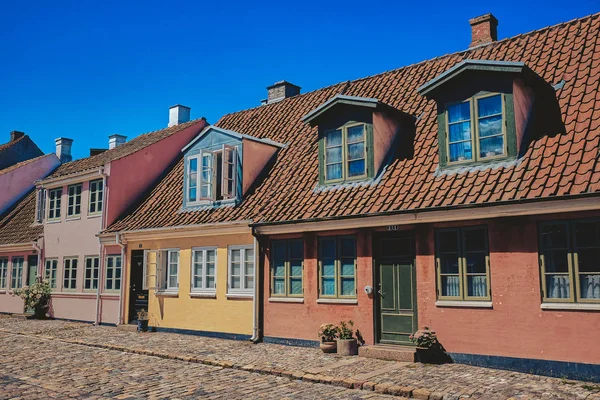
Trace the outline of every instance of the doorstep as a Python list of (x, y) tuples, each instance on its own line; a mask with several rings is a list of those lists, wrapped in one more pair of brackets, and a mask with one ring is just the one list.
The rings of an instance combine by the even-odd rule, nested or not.
[(379, 359), (391, 361), (410, 362), (415, 362), (415, 355), (416, 351), (415, 347), (398, 345), (390, 345), (379, 344), (375, 345), (359, 346), (359, 356), (361, 357)]
[(135, 332), (137, 331), (137, 323), (135, 324), (119, 324), (116, 326), (118, 330), (124, 331)]

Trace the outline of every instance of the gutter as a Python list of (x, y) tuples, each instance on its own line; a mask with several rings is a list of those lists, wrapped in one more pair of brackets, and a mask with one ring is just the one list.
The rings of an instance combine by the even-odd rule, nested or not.
[[(99, 239), (99, 247), (100, 245), (99, 254), (100, 257), (99, 262), (99, 269), (98, 285), (96, 299), (96, 307), (95, 320), (94, 325), (97, 326), (99, 325), (101, 319), (100, 314), (100, 306), (101, 288), (104, 281), (105, 258), (104, 251), (104, 246)], [(99, 168), (99, 173), (102, 177), (103, 181), (103, 189), (104, 193), (102, 207), (101, 230), (103, 230), (105, 226), (105, 220), (107, 200), (107, 195), (106, 186), (107, 176), (104, 172), (104, 167)]]
[(100, 238), (111, 238), (118, 234), (130, 236), (138, 234), (141, 235), (152, 235), (153, 233), (170, 232), (176, 232), (190, 230), (198, 230), (217, 229), (223, 227), (233, 227), (237, 226), (242, 227), (250, 227), (253, 221), (249, 220), (243, 220), (239, 221), (234, 221), (214, 223), (204, 223), (188, 225), (142, 229), (126, 231), (127, 230), (123, 230), (112, 232), (104, 232), (97, 235)]
[(259, 325), (260, 307), (260, 295), (261, 291), (260, 289), (262, 281), (262, 276), (261, 271), (264, 269), (260, 262), (259, 236), (253, 228), (251, 232), (254, 238), (255, 271), (255, 280), (253, 302), (253, 334), (250, 340), (255, 344), (259, 342), (261, 338)]
[(123, 310), (122, 311), (123, 303), (124, 291), (126, 279), (126, 273), (128, 269), (126, 267), (126, 259), (125, 261), (126, 253), (126, 245), (123, 241), (122, 235), (117, 234), (116, 241), (119, 246), (120, 246), (121, 250), (121, 281), (119, 299), (119, 310), (118, 315), (117, 324), (122, 324)]

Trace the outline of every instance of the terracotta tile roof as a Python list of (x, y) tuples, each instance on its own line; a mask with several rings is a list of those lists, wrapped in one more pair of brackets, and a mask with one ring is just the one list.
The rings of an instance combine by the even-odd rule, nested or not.
[[(256, 222), (272, 222), (333, 217), (523, 200), (600, 193), (600, 164), (598, 152), (600, 142), (600, 13), (572, 21), (358, 80), (342, 83), (270, 104), (226, 115), (216, 125), (223, 128), (288, 144), (279, 154), (277, 162), (255, 189), (238, 206), (191, 212), (179, 212), (182, 204), (183, 162), (179, 162), (136, 210), (111, 226), (108, 231), (129, 230), (250, 219)], [(566, 131), (536, 132), (539, 137), (531, 142), (520, 160), (495, 169), (468, 169), (462, 173), (436, 174), (438, 156), (436, 103), (417, 94), (416, 88), (465, 59), (480, 59), (523, 62), (550, 84), (565, 83), (556, 93)], [(378, 184), (358, 185), (330, 190), (314, 190), (318, 183), (318, 159), (317, 128), (311, 128), (302, 122), (302, 117), (339, 93), (346, 95), (375, 98), (400, 110), (417, 116), (414, 155), (411, 159), (394, 159), (387, 168)]]
[(35, 221), (36, 195), (36, 191), (34, 188), (20, 200), (9, 210), (5, 214), (0, 217), (0, 245), (28, 243), (37, 239), (43, 235), (43, 226), (40, 224), (33, 225)]
[(51, 179), (74, 174), (98, 168), (109, 162), (122, 158), (145, 148), (173, 134), (205, 120), (201, 118), (167, 128), (143, 134), (119, 146), (94, 156), (89, 157), (62, 164), (53, 174), (49, 175), (46, 179)]

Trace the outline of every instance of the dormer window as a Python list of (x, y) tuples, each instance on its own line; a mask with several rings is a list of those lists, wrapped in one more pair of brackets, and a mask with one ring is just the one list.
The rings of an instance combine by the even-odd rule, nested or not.
[(236, 164), (236, 147), (223, 144), (222, 149), (213, 151), (202, 150), (200, 154), (196, 156), (190, 156), (188, 159), (188, 202), (192, 203), (199, 201), (215, 201), (235, 198)]
[(506, 137), (503, 96), (499, 94), (487, 94), (474, 97), (464, 102), (448, 105), (446, 114), (447, 118), (447, 128), (448, 163), (457, 163), (491, 159), (506, 156)]
[(333, 182), (358, 179), (363, 178), (367, 176), (367, 163), (366, 128), (365, 124), (350, 124), (336, 129), (325, 131), (324, 135), (325, 145), (325, 152), (324, 156), (325, 168), (325, 182), (329, 183)]

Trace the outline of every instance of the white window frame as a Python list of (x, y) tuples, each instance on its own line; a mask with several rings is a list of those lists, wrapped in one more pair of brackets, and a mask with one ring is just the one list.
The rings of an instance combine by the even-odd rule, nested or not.
[[(77, 271), (79, 267), (78, 257), (64, 257), (63, 262), (62, 287), (63, 291), (76, 291), (77, 287)], [(67, 261), (69, 261), (69, 272), (70, 270), (69, 278), (69, 282), (73, 281), (72, 272), (75, 271), (75, 287), (65, 287), (65, 280), (67, 268), (66, 265)], [(75, 268), (73, 268), (73, 262), (74, 260), (78, 262)]]
[(42, 189), (38, 189), (37, 196), (36, 220), (36, 222), (41, 223), (42, 223), (45, 217), (46, 209), (46, 203), (47, 199), (46, 198), (47, 194), (46, 189), (40, 188)]
[[(217, 278), (218, 260), (218, 256), (217, 247), (213, 246), (211, 247), (193, 247), (191, 254), (191, 270), (190, 277), (191, 275), (190, 290), (193, 293), (216, 293)], [(207, 276), (207, 251), (214, 251), (215, 255), (215, 259), (214, 264), (215, 264), (214, 287), (212, 288), (206, 288)], [(195, 272), (195, 252), (202, 252), (202, 287), (195, 287), (194, 284), (196, 275)]]
[[(121, 254), (110, 254), (106, 256), (104, 265), (106, 270), (105, 273), (104, 286), (104, 290), (108, 292), (118, 292), (121, 290), (121, 286), (123, 273), (123, 267), (121, 258)], [(112, 276), (110, 279), (108, 276), (108, 262), (109, 258), (113, 260), (112, 265)], [(117, 279), (116, 275), (117, 265), (117, 260), (119, 261), (120, 267), (120, 275)], [(112, 283), (111, 288), (107, 288), (108, 281)], [(117, 289), (115, 288), (118, 281), (119, 283), (119, 288)]]
[[(237, 176), (238, 172), (237, 161), (237, 147), (232, 145), (223, 144), (220, 150), (202, 150), (199, 154), (187, 157), (186, 164), (185, 189), (185, 197), (187, 204), (192, 205), (204, 204), (219, 201), (235, 200), (237, 197)], [(189, 194), (190, 185), (189, 184), (190, 161), (195, 159), (197, 167), (196, 188), (196, 200), (190, 199)], [(217, 182), (217, 154), (221, 152), (221, 182)], [(210, 193), (208, 197), (201, 197), (202, 189), (204, 184), (208, 185)], [(202, 178), (204, 170), (210, 171), (210, 183), (205, 183)], [(217, 200), (216, 198), (217, 184), (219, 183), (221, 187), (221, 196), (224, 198)], [(203, 161), (205, 157), (210, 157), (211, 162), (209, 167), (205, 169)], [(233, 192), (230, 194), (227, 188), (230, 180)], [(231, 165), (232, 176), (226, 173)], [(231, 154), (231, 162), (226, 158), (227, 154)]]
[[(10, 270), (11, 272), (10, 288), (15, 289), (22, 288), (24, 281), (24, 272), (27, 266), (26, 263), (26, 258), (23, 256), (14, 256), (10, 260), (11, 266)], [(21, 260), (20, 267), (16, 276), (15, 275), (15, 260)], [(14, 284), (13, 282), (14, 279)]]
[[(99, 276), (100, 261), (99, 256), (84, 256), (84, 280), (83, 291), (97, 291), (98, 286)], [(91, 268), (88, 268), (88, 260), (91, 260), (92, 264), (91, 263)], [(88, 281), (90, 282), (90, 288), (85, 288)], [(88, 278), (88, 270), (91, 270), (90, 274), (90, 278)], [(96, 277), (94, 277), (94, 271), (96, 271)], [(94, 266), (94, 261), (96, 262)]]
[[(67, 209), (66, 218), (75, 218), (81, 216), (81, 208), (83, 188), (83, 183), (76, 183), (78, 184), (67, 185)], [(70, 192), (72, 188), (74, 192), (73, 192), (72, 196)], [(79, 212), (76, 211), (77, 206), (79, 206)], [(73, 200), (73, 204), (71, 206), (71, 200)], [(70, 208), (72, 208), (72, 213), (70, 213)], [(79, 193), (76, 192), (79, 187)]]
[[(227, 291), (228, 295), (236, 295), (252, 296), (254, 293), (254, 285), (256, 285), (256, 253), (253, 245), (235, 245), (228, 247), (228, 280)], [(232, 281), (233, 281), (232, 268), (232, 252), (240, 250), (240, 288), (233, 288)], [(252, 259), (252, 273), (248, 274), (246, 263), (246, 250), (253, 250), (254, 252)], [(250, 288), (246, 287), (246, 277), (251, 276), (253, 277), (253, 287)]]
[[(181, 268), (180, 257), (180, 248), (171, 248), (167, 249), (161, 249), (158, 255), (159, 261), (158, 259), (157, 267), (160, 274), (157, 273), (157, 280), (161, 284), (157, 285), (159, 292), (166, 292), (177, 293), (179, 290), (179, 273)], [(177, 253), (177, 282), (175, 287), (169, 286), (169, 278), (171, 275), (171, 268), (170, 257), (172, 253)]]
[[(57, 221), (61, 220), (62, 197), (63, 191), (63, 187), (58, 188), (50, 189), (49, 188), (47, 198), (48, 203), (47, 210), (47, 221)], [(58, 191), (59, 195), (53, 199), (52, 195)], [(53, 213), (53, 217), (50, 216), (51, 212)]]
[[(51, 289), (58, 289), (58, 258), (53, 258), (51, 259), (45, 259), (45, 265), (44, 276), (46, 280), (48, 280)], [(48, 263), (50, 263), (50, 267), (48, 267)], [(52, 276), (52, 272), (54, 272), (54, 276)]]
[(8, 288), (9, 272), (8, 274), (9, 268), (9, 258), (7, 257), (1, 257), (0, 260), (0, 290), (4, 290)]
[[(89, 181), (88, 188), (88, 215), (97, 215), (102, 213), (104, 194), (104, 183), (103, 179), (98, 179)], [(90, 211), (93, 204), (95, 207), (95, 211)], [(92, 194), (95, 194), (95, 199), (96, 200), (92, 201)], [(96, 190), (92, 190), (92, 185), (95, 184)]]

